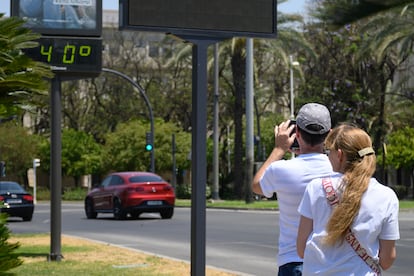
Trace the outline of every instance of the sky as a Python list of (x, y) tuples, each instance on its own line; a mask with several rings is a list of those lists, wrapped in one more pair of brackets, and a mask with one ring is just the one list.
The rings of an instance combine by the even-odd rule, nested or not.
[[(284, 3), (278, 7), (282, 12), (289, 13), (304, 13), (305, 6), (306, 2), (306, 0), (288, 0), (288, 1)], [(119, 0), (103, 0), (103, 9), (116, 10), (118, 10)], [(1, 3), (0, 8), (0, 13), (4, 13), (7, 15), (5, 16), (10, 16), (10, 1), (13, 1), (11, 0), (0, 0)]]

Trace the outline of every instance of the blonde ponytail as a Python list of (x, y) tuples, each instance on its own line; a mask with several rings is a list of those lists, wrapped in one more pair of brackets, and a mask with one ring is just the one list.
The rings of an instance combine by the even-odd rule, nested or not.
[(346, 164), (343, 178), (340, 186), (339, 203), (334, 209), (327, 225), (327, 231), (328, 235), (325, 239), (326, 244), (333, 245), (338, 242), (342, 242), (349, 227), (350, 228), (360, 208), (362, 196), (368, 187), (370, 179), (375, 172), (376, 164), (376, 159), (369, 135), (363, 130), (353, 126), (347, 125), (342, 125), (331, 131), (326, 140), (325, 145), (327, 148), (336, 150), (341, 149), (346, 158)]

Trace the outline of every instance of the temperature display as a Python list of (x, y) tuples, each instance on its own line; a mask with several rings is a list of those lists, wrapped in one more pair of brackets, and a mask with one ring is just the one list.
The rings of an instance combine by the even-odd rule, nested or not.
[(101, 38), (81, 38), (59, 37), (43, 37), (39, 39), (39, 45), (38, 47), (25, 50), (26, 54), (35, 60), (50, 64), (52, 70), (56, 73), (73, 73), (96, 74), (101, 72), (102, 64), (102, 42)]

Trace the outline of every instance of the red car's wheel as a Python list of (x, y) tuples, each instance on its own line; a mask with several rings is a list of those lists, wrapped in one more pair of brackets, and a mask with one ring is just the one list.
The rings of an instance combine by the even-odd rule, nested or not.
[(118, 220), (122, 220), (126, 219), (127, 215), (127, 214), (123, 208), (122, 207), (121, 203), (119, 199), (115, 199), (114, 201), (113, 210), (114, 218)]
[(87, 198), (85, 204), (85, 212), (88, 219), (93, 219), (97, 218), (97, 213), (94, 208), (92, 200), (89, 198)]
[(174, 211), (174, 209), (173, 208), (170, 208), (160, 211), (161, 218), (164, 219), (168, 219), (172, 218)]

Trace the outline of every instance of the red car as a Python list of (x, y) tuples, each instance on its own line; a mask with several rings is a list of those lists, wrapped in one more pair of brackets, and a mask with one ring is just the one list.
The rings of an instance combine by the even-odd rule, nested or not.
[(93, 188), (87, 195), (85, 199), (85, 212), (88, 219), (92, 219), (96, 218), (98, 213), (112, 213), (117, 220), (126, 219), (128, 214), (133, 218), (138, 218), (141, 213), (158, 212), (163, 219), (169, 219), (173, 216), (175, 201), (175, 196), (174, 189), (170, 184), (154, 173), (144, 172), (116, 172), (109, 175), (102, 181), (100, 185)]

